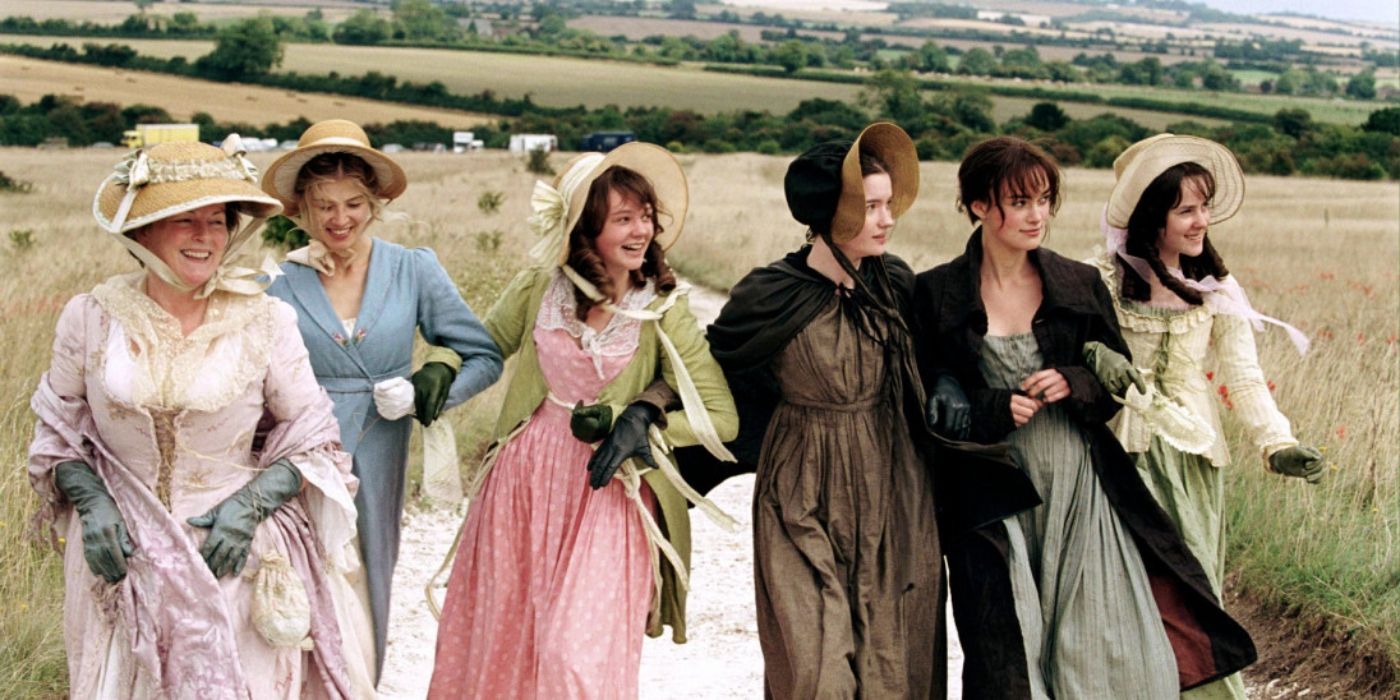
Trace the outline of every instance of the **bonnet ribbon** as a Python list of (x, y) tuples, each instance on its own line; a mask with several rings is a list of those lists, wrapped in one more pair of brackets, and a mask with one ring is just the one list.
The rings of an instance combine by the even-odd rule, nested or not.
[[(1180, 270), (1169, 268), (1169, 273), (1187, 287), (1202, 294), (1206, 304), (1213, 312), (1234, 315), (1247, 319), (1256, 331), (1262, 331), (1266, 322), (1280, 327), (1285, 330), (1300, 355), (1306, 354), (1311, 343), (1302, 331), (1283, 321), (1260, 313), (1252, 307), (1243, 289), (1230, 274), (1222, 281), (1211, 275), (1199, 280), (1187, 279)], [(1128, 253), (1126, 249), (1128, 230), (1113, 227), (1107, 221), (1107, 208), (1105, 207), (1101, 220), (1101, 230), (1105, 237), (1105, 245), (1108, 253), (1119, 258), (1146, 281), (1157, 277), (1146, 259)]]
[(285, 255), (285, 260), (297, 263), (313, 269), (327, 277), (334, 277), (336, 270), (336, 262), (334, 257), (322, 242), (312, 239), (307, 245), (289, 252)]
[[(229, 264), (238, 249), (264, 221), (266, 217), (254, 217), (238, 232), (230, 234), (222, 260), (210, 279), (198, 289), (179, 278), (167, 264), (144, 246), (122, 233), (122, 228), (141, 189), (147, 185), (190, 180), (189, 173), (181, 173), (177, 166), (172, 174), (155, 173), (145, 149), (134, 152), (117, 165), (111, 179), (126, 186), (126, 191), (111, 222), (106, 228), (127, 249), (167, 284), (183, 292), (195, 291), (195, 298), (202, 299), (219, 290), (241, 295), (261, 294), (281, 272), (271, 256), (266, 256), (256, 269)], [(246, 150), (237, 134), (231, 134), (223, 140), (223, 149), (232, 165), (228, 172), (210, 176), (229, 179), (244, 180), (257, 185), (257, 167), (246, 158)]]
[(550, 266), (562, 263), (563, 253), (567, 245), (568, 232), (564, 230), (569, 217), (568, 207), (574, 193), (586, 178), (605, 157), (599, 153), (591, 153), (580, 157), (561, 179), (559, 189), (541, 180), (536, 182), (530, 202), (532, 212), (527, 221), (529, 228), (542, 239), (529, 251), (530, 260), (539, 265)]

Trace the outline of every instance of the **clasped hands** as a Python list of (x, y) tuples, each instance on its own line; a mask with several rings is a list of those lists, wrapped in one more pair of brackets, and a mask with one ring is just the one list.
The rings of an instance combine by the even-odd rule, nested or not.
[(570, 422), (571, 433), (581, 441), (587, 443), (601, 442), (588, 461), (589, 485), (595, 490), (607, 485), (623, 462), (630, 458), (636, 458), (653, 468), (657, 466), (651, 454), (648, 434), (650, 426), (660, 417), (661, 411), (651, 404), (640, 401), (629, 405), (612, 421), (612, 408), (605, 404), (584, 405), (581, 401), (573, 409)]

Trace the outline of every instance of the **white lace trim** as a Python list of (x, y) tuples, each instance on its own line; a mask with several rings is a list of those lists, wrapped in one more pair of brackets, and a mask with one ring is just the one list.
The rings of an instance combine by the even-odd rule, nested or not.
[(1143, 306), (1139, 302), (1121, 299), (1121, 288), (1115, 263), (1105, 255), (1098, 255), (1091, 262), (1099, 269), (1102, 278), (1114, 302), (1120, 324), (1125, 329), (1146, 333), (1169, 333), (1175, 335), (1183, 334), (1204, 323), (1210, 322), (1214, 314), (1207, 304), (1196, 305), (1190, 308), (1159, 315), (1140, 310)]
[[(632, 355), (638, 347), (642, 320), (615, 313), (601, 332), (577, 319), (573, 284), (556, 269), (552, 274), (550, 285), (545, 294), (536, 321), (536, 327), (543, 330), (563, 330), (578, 341), (582, 349), (590, 355), (599, 378), (604, 377), (603, 358)], [(632, 311), (644, 309), (657, 297), (653, 281), (648, 279), (644, 288), (629, 290), (617, 306), (622, 309)]]
[(133, 372), (125, 378), (128, 391), (116, 392), (133, 406), (170, 410), (192, 410), (211, 412), (224, 408), (246, 392), (249, 386), (267, 373), (275, 340), (276, 324), (272, 299), (264, 295), (250, 296), (218, 292), (211, 296), (204, 323), (185, 337), (178, 321), (141, 290), (144, 272), (113, 277), (93, 290), (92, 296), (119, 327), (113, 329), (113, 339), (119, 334), (126, 341), (108, 349), (125, 357), (107, 357), (107, 361), (127, 365)]

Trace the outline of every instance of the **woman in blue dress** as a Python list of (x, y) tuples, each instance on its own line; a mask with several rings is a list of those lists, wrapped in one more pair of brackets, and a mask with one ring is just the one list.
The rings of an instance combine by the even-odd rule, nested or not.
[[(286, 212), (312, 238), (309, 246), (292, 252), (268, 292), (294, 306), (317, 379), (334, 402), (344, 450), (353, 455), (353, 472), (359, 479), (357, 530), (364, 574), (355, 585), (371, 616), (360, 627), (372, 626), (373, 646), (359, 650), (376, 683), (383, 663), (393, 570), (398, 556), (407, 457), (412, 425), (405, 411), (386, 408), (385, 394), (411, 395), (415, 417), (426, 427), (446, 408), (460, 404), (495, 382), (502, 370), (501, 354), (430, 249), (410, 249), (370, 236), (368, 230), (386, 202), (402, 194), (408, 184), (401, 167), (371, 146), (363, 129), (348, 120), (326, 120), (309, 127), (294, 149), (270, 165), (261, 183), (264, 190), (282, 202)], [(412, 354), (415, 329), (434, 347), (423, 367), (412, 373)]]

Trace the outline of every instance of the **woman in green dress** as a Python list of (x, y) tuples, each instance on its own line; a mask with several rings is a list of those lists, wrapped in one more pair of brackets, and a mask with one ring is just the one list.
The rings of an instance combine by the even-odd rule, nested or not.
[[(1224, 572), (1223, 484), (1231, 456), (1223, 437), (1209, 371), (1226, 387), (1234, 413), (1244, 422), (1267, 470), (1317, 483), (1325, 469), (1318, 450), (1298, 445), (1287, 418), (1277, 408), (1260, 367), (1251, 326), (1265, 320), (1285, 327), (1303, 352), (1307, 341), (1296, 329), (1254, 311), (1209, 239), (1208, 229), (1236, 214), (1244, 198), (1243, 174), (1233, 154), (1220, 144), (1196, 137), (1161, 134), (1133, 144), (1114, 162), (1116, 181), (1103, 217), (1107, 251), (1095, 261), (1112, 301), (1125, 339), (1140, 372), (1154, 388), (1204, 419), (1215, 433), (1207, 448), (1196, 453), (1185, 451), (1156, 436), (1138, 413), (1124, 410), (1112, 427), (1133, 459), (1141, 476), (1205, 569), (1214, 592), (1219, 596)], [(1243, 683), (1237, 674), (1185, 694), (1194, 698), (1244, 698)]]
[(1141, 379), (1132, 371), (1107, 292), (1093, 268), (1041, 247), (1061, 192), (1058, 166), (1040, 149), (1021, 139), (1001, 136), (970, 148), (959, 169), (959, 199), (976, 228), (962, 256), (917, 276), (914, 301), (920, 368), (930, 395), (930, 421), (939, 432), (983, 443), (1009, 442), (1044, 503), (955, 539), (946, 538), (954, 610), (966, 654), (964, 697), (1026, 698), (1175, 698), (1180, 690), (1232, 672), (1254, 660), (1248, 635), (1221, 610), (1203, 571), (1149, 492), (1105, 423), (1120, 409), (1113, 397)]

